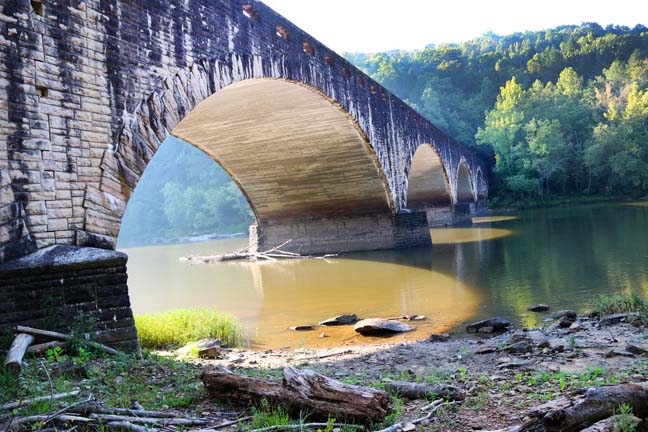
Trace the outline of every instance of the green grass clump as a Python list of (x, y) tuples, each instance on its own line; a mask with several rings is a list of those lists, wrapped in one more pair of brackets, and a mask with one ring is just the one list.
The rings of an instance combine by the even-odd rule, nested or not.
[(218, 339), (225, 344), (233, 346), (241, 344), (243, 337), (243, 327), (237, 318), (230, 314), (218, 312), (212, 309), (199, 308), (191, 309), (177, 309), (156, 313), (136, 315), (135, 322), (142, 347), (151, 349), (160, 348), (178, 347), (183, 346), (190, 342), (206, 338)]
[(648, 300), (647, 300), (633, 292), (629, 293), (616, 293), (612, 295), (601, 295), (595, 300), (593, 314), (599, 316), (603, 315), (619, 313), (638, 312), (642, 315), (648, 313)]
[(284, 426), (290, 424), (290, 418), (286, 409), (279, 405), (271, 405), (267, 400), (263, 399), (259, 406), (253, 406), (252, 409), (253, 415), (251, 421), (251, 425), (253, 429), (257, 429), (269, 427)]

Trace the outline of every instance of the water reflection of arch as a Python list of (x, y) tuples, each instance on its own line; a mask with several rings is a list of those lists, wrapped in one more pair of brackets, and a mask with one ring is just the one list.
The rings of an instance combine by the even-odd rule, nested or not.
[[(256, 322), (259, 326), (259, 334), (274, 332), (281, 342), (267, 342), (269, 346), (291, 346), (327, 343), (319, 338), (320, 332), (296, 332), (288, 330), (289, 326), (300, 324), (311, 324), (341, 313), (355, 313), (361, 317), (390, 317), (408, 314), (425, 314), (429, 319), (417, 324), (417, 330), (409, 337), (422, 338), (429, 336), (429, 332), (447, 331), (474, 315), (482, 300), (475, 288), (451, 272), (436, 271), (430, 267), (432, 250), (428, 248), (407, 250), (391, 250), (349, 253), (329, 260), (319, 259), (308, 259), (270, 262), (257, 264), (259, 278), (253, 279), (262, 286), (256, 288), (256, 292), (263, 292), (262, 303)], [(332, 339), (348, 340), (356, 335), (351, 327), (341, 326), (347, 328), (331, 328), (321, 329)]]

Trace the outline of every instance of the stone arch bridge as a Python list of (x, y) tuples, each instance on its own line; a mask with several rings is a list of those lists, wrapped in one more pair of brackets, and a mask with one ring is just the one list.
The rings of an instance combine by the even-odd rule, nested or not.
[(291, 238), (290, 248), (304, 252), (365, 250), (429, 244), (428, 222), (446, 223), (458, 207), (486, 200), (488, 188), (483, 165), (475, 156), (351, 64), (257, 0), (4, 0), (0, 6), (0, 265), (0, 280), (19, 280), (20, 267), (33, 266), (32, 257), (48, 262), (42, 275), (54, 274), (61, 267), (84, 268), (87, 261), (116, 263), (108, 252), (78, 250), (89, 248), (114, 249), (122, 217), (130, 195), (161, 142), (170, 133), (201, 149), (227, 170), (249, 200), (258, 221), (251, 231), (255, 246), (265, 249)]

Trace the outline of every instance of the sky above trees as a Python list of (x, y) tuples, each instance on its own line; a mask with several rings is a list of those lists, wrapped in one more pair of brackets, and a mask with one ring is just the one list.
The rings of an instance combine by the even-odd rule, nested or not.
[(323, 43), (338, 52), (375, 52), (399, 49), (409, 50), (422, 49), (427, 45), (470, 40), (490, 32), (501, 35), (530, 30), (542, 30), (565, 25), (595, 22), (604, 27), (610, 24), (632, 27), (639, 24), (648, 26), (648, 3), (635, 0), (617, 0), (613, 2), (600, 0), (544, 0), (540, 3), (515, 0), (448, 0), (444, 1), (420, 0), (381, 1), (371, 0), (261, 0), (266, 4)]

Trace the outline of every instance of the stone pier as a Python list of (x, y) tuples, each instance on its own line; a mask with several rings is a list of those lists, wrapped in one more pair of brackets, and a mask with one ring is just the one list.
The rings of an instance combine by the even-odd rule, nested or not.
[(363, 251), (385, 249), (396, 249), (432, 245), (425, 211), (412, 213), (359, 215), (349, 215), (316, 219), (270, 222), (252, 225), (250, 229), (250, 246), (253, 251), (268, 250), (290, 240), (282, 249), (303, 254), (321, 254), (333, 251), (343, 252), (348, 251)]
[(81, 318), (94, 321), (96, 334), (93, 340), (126, 352), (140, 352), (139, 344), (128, 293), (126, 267), (127, 257), (125, 253), (93, 248), (58, 245), (43, 249), (17, 260), (0, 265), (0, 285), (3, 294), (0, 298), (0, 334), (9, 334), (15, 325), (23, 325), (52, 330), (68, 332), (72, 323)]

